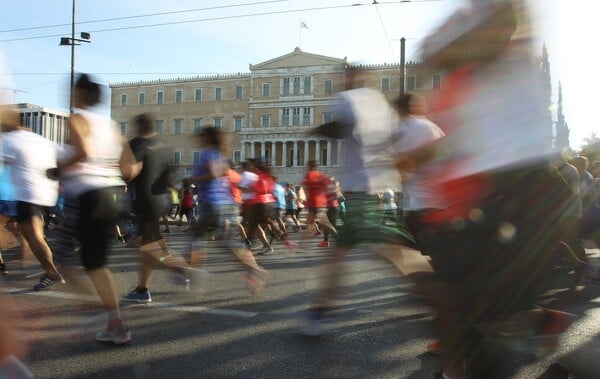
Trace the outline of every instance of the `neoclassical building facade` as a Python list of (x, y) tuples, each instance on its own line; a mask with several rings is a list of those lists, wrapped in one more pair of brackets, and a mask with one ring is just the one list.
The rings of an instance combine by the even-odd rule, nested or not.
[(4, 106), (18, 113), (20, 117), (20, 124), (34, 132), (60, 145), (64, 144), (68, 136), (67, 121), (70, 113), (28, 103), (19, 103), (17, 104), (11, 104)]
[[(385, 64), (366, 66), (350, 65), (347, 60), (308, 53), (297, 48), (290, 53), (258, 64), (250, 64), (249, 73), (213, 75), (190, 78), (120, 83), (111, 84), (111, 116), (120, 125), (122, 135), (133, 138), (130, 120), (139, 113), (150, 112), (155, 119), (156, 131), (160, 138), (173, 147), (173, 162), (179, 179), (190, 175), (200, 153), (194, 133), (205, 125), (214, 125), (227, 134), (227, 156), (237, 163), (252, 157), (261, 157), (270, 163), (278, 181), (297, 183), (305, 170), (307, 160), (317, 159), (323, 172), (333, 175), (340, 164), (344, 145), (342, 140), (305, 136), (307, 129), (333, 121), (331, 108), (337, 92), (345, 90), (346, 76), (352, 69), (354, 82), (361, 86), (379, 89), (389, 101), (398, 96), (400, 89), (400, 73), (398, 64)], [(405, 87), (408, 92), (429, 92), (441, 86), (442, 74), (425, 72), (421, 64), (409, 62), (406, 66)]]

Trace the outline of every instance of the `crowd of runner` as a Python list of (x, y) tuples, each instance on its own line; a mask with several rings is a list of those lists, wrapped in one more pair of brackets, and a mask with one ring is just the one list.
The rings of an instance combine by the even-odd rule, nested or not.
[[(245, 160), (238, 168), (225, 158), (222, 132), (213, 126), (204, 126), (195, 137), (201, 153), (192, 175), (174, 184), (170, 148), (154, 134), (152, 115), (142, 114), (134, 118), (135, 138), (125, 142), (111, 119), (89, 110), (100, 100), (100, 86), (84, 74), (75, 83), (76, 112), (69, 121), (69, 141), (61, 147), (21, 127), (17, 112), (2, 110), (2, 155), (4, 180), (12, 182), (12, 193), (4, 193), (1, 211), (6, 226), (20, 242), (23, 256), (30, 250), (45, 271), (32, 290), (48, 290), (72, 279), (73, 255), (79, 259), (109, 316), (107, 325), (95, 335), (97, 340), (125, 345), (132, 337), (120, 311), (120, 301), (146, 303), (153, 301), (149, 288), (153, 268), (164, 267), (186, 288), (203, 288), (206, 274), (205, 259), (216, 243), (231, 253), (239, 263), (248, 291), (257, 296), (270, 276), (260, 264), (261, 256), (311, 247), (331, 248), (326, 283), (314, 306), (299, 314), (303, 333), (317, 336), (327, 331), (327, 319), (335, 301), (344, 257), (352, 250), (371, 251), (386, 258), (415, 285), (416, 289), (436, 311), (435, 329), (439, 338), (427, 348), (442, 356), (444, 378), (482, 377), (488, 366), (481, 346), (486, 334), (519, 318), (537, 334), (559, 334), (569, 325), (570, 315), (536, 305), (557, 256), (572, 265), (575, 287), (599, 281), (599, 273), (590, 263), (583, 244), (590, 240), (600, 247), (600, 163), (558, 152), (547, 142), (535, 76), (523, 41), (513, 39), (517, 22), (510, 2), (501, 2), (483, 11), (479, 26), (462, 32), (471, 39), (490, 37), (485, 28), (495, 31), (495, 38), (480, 55), (455, 54), (463, 39), (441, 43), (435, 36), (424, 42), (423, 53), (431, 65), (449, 70), (444, 88), (429, 103), (436, 121), (427, 120), (425, 99), (413, 94), (403, 95), (390, 104), (379, 91), (355, 86), (352, 72), (347, 73), (345, 91), (340, 93), (334, 113), (335, 123), (319, 126), (308, 133), (345, 140), (344, 159), (334, 178), (323, 173), (314, 160), (307, 161), (305, 173), (299, 183), (280, 183), (260, 156)], [(128, 242), (139, 250), (139, 278), (135, 289), (119, 298), (107, 261), (111, 239)], [(56, 227), (60, 241), (51, 247), (44, 237), (49, 208), (58, 205), (60, 193), (62, 215)], [(188, 251), (171, 250), (164, 237), (174, 226), (187, 233), (190, 240)], [(135, 226), (123, 233), (119, 224), (132, 215)], [(7, 275), (10, 269), (0, 256), (0, 274)], [(456, 27), (460, 14), (439, 29)], [(303, 233), (298, 244), (290, 241), (290, 233)], [(418, 269), (405, 265), (408, 259), (419, 261)]]

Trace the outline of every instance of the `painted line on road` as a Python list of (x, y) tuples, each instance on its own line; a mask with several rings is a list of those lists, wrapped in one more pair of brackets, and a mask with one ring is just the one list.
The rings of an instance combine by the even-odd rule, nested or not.
[(39, 276), (45, 273), (45, 271), (41, 271), (39, 272), (38, 272), (24, 276), (28, 279), (34, 277)]
[[(152, 303), (145, 304), (127, 303), (126, 308), (142, 307), (149, 308), (160, 308), (178, 312), (197, 313), (222, 316), (244, 318), (251, 318), (256, 316), (260, 313), (229, 309), (213, 308), (201, 306), (185, 306), (169, 303), (164, 303), (150, 302)], [(98, 297), (90, 295), (69, 293), (54, 291), (41, 291), (37, 292), (30, 289), (16, 288), (6, 288), (5, 291), (10, 294), (20, 294), (72, 300), (79, 300), (98, 301)]]

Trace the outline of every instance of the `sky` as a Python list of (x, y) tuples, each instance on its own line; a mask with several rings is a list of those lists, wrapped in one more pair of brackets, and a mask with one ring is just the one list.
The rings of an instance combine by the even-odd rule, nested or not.
[[(406, 38), (407, 60), (419, 60), (419, 43), (458, 8), (468, 4), (470, 0), (414, 0), (410, 2), (395, 0), (379, 0), (376, 6), (371, 0), (131, 0), (76, 0), (76, 37), (81, 32), (90, 32), (92, 41), (75, 48), (75, 71), (90, 73), (103, 84), (180, 77), (192, 77), (203, 74), (249, 72), (249, 64), (256, 64), (291, 52), (298, 46), (304, 51), (348, 60), (357, 63), (399, 62), (401, 36)], [(71, 36), (72, 0), (22, 0), (2, 2), (0, 16), (0, 53), (4, 62), (0, 72), (0, 87), (9, 89), (3, 91), (4, 100), (11, 103), (30, 103), (60, 110), (69, 110), (68, 92), (71, 58), (70, 47), (59, 46), (60, 36)], [(537, 33), (535, 48), (541, 52), (542, 43), (546, 44), (550, 58), (553, 93), (553, 103), (557, 101), (558, 82), (562, 82), (564, 114), (571, 130), (571, 146), (576, 149), (594, 132), (600, 136), (600, 128), (596, 123), (598, 104), (593, 90), (600, 87), (600, 77), (594, 74), (600, 54), (595, 49), (592, 38), (600, 34), (600, 24), (596, 19), (589, 0), (529, 0)], [(105, 97), (104, 109), (109, 113), (109, 98)], [(308, 28), (299, 28), (302, 21)]]

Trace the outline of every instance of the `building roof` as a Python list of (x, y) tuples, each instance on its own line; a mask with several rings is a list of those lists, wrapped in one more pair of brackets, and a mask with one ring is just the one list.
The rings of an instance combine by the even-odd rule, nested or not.
[(251, 71), (276, 69), (281, 68), (314, 66), (347, 65), (347, 59), (345, 56), (343, 59), (303, 52), (300, 48), (296, 47), (292, 52), (269, 60), (264, 62), (249, 66)]

